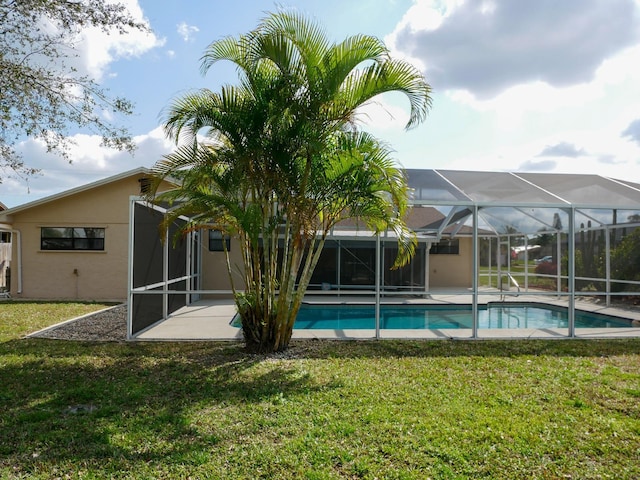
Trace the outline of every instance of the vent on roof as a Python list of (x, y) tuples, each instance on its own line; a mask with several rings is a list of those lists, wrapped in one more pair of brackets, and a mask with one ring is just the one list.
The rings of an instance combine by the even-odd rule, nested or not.
[(151, 186), (151, 179), (149, 178), (143, 177), (138, 180), (140, 184), (140, 192), (141, 194), (145, 194), (149, 193)]

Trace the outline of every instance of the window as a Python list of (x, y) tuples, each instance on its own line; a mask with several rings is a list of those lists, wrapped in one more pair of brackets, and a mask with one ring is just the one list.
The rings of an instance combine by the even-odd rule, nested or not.
[(217, 230), (209, 230), (209, 251), (224, 251), (223, 239), (226, 244), (226, 250), (230, 251), (230, 237), (224, 237), (221, 231)]
[(433, 244), (429, 252), (431, 254), (459, 254), (459, 239), (453, 239), (451, 240), (444, 240), (440, 242)]
[(41, 250), (79, 250), (100, 251), (104, 251), (105, 228), (81, 227), (43, 227), (41, 230)]

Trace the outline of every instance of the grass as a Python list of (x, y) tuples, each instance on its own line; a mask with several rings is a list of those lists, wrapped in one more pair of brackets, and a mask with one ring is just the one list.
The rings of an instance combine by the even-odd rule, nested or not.
[(80, 316), (103, 309), (114, 304), (95, 303), (61, 302), (34, 302), (12, 301), (0, 301), (0, 342), (20, 337), (66, 320)]
[[(535, 270), (536, 266), (534, 262), (530, 261), (528, 267), (527, 274), (529, 287), (547, 290), (556, 290), (556, 278), (547, 276), (539, 276), (535, 274)], [(496, 266), (491, 267), (491, 279), (488, 275), (490, 271), (488, 266), (484, 266), (479, 269), (480, 276), (479, 279), (480, 286), (487, 287), (499, 288), (499, 279)], [(525, 284), (525, 263), (521, 261), (515, 262), (511, 265), (510, 272), (512, 276), (516, 281), (523, 288)], [(502, 267), (503, 275), (507, 270), (507, 266)], [(509, 287), (513, 288), (512, 283)]]
[[(98, 343), (26, 339), (17, 333), (0, 343), (0, 478), (190, 478), (367, 479), (484, 478), (489, 479), (640, 478), (640, 340), (428, 341), (294, 342), (287, 353), (265, 357), (249, 355), (236, 343)], [(21, 325), (19, 308), (7, 316), (1, 303), (2, 320)]]

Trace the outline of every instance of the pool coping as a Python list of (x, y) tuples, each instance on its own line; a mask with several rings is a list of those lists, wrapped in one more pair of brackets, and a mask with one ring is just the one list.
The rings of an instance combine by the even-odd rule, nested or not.
[[(380, 330), (377, 338), (375, 330), (332, 329), (293, 330), (293, 339), (341, 339), (345, 340), (384, 339), (529, 339), (640, 338), (640, 310), (625, 309), (616, 307), (608, 307), (595, 303), (581, 301), (576, 303), (576, 309), (592, 313), (602, 313), (635, 321), (633, 327), (600, 328), (577, 328), (575, 337), (568, 337), (568, 328), (532, 329), (478, 329), (477, 337), (473, 337), (471, 329), (446, 329), (424, 330), (413, 329), (391, 330)], [(242, 329), (229, 325), (236, 312), (232, 299), (203, 300), (182, 308), (168, 318), (149, 327), (136, 336), (131, 340), (152, 341), (177, 341), (242, 340)], [(459, 302), (460, 295), (439, 295), (438, 298), (419, 298), (385, 299), (384, 304), (469, 304), (469, 302)], [(371, 298), (344, 298), (337, 300), (326, 296), (312, 297), (305, 298), (305, 303), (330, 304), (341, 304), (372, 303)], [(542, 303), (566, 308), (566, 302), (547, 296), (537, 298), (529, 297), (526, 303)], [(500, 295), (484, 297), (479, 304), (484, 304), (500, 301)], [(521, 299), (513, 303), (524, 303)]]

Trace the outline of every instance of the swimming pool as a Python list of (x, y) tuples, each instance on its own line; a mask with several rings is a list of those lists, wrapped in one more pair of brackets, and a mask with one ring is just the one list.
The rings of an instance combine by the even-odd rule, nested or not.
[[(380, 329), (472, 329), (472, 305), (417, 305), (380, 305)], [(543, 304), (521, 303), (491, 303), (478, 306), (478, 329), (501, 329), (524, 328), (540, 329), (547, 328), (568, 328), (568, 312), (566, 308)], [(299, 312), (293, 329), (328, 329), (332, 330), (365, 329), (375, 329), (375, 307), (371, 305), (350, 305), (304, 304)], [(575, 310), (575, 328), (617, 328), (632, 327), (631, 321), (621, 318)], [(231, 325), (239, 327), (241, 322), (236, 318)]]

